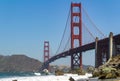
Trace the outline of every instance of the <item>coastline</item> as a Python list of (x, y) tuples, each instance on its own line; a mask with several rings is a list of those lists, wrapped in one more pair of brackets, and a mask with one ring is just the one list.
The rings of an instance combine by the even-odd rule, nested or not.
[(88, 73), (84, 75), (70, 74), (66, 74), (58, 76), (52, 75), (43, 75), (45, 76), (40, 75), (36, 76), (38, 75), (34, 76), (17, 76), (4, 78), (0, 78), (0, 81), (70, 81), (69, 78), (71, 77), (76, 81), (120, 81), (120, 77), (116, 79), (101, 79), (103, 80), (96, 78), (98, 77), (94, 78), (89, 78), (92, 77), (92, 74), (88, 74)]
[(58, 76), (52, 75), (48, 75), (44, 76), (46, 75), (42, 76), (30, 76), (16, 77), (12, 77), (4, 78), (0, 78), (0, 81), (16, 81), (14, 80), (21, 81), (69, 81), (70, 76), (71, 77), (74, 78), (75, 81), (88, 80), (90, 79), (88, 78), (92, 75), (90, 74), (83, 75), (71, 74), (66, 74)]

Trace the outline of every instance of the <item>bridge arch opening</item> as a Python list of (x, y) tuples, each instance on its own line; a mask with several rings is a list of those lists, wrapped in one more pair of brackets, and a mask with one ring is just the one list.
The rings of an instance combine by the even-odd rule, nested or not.
[(74, 41), (74, 45), (75, 49), (77, 47), (79, 47), (79, 41), (80, 40), (76, 39)]
[(73, 13), (80, 13), (80, 11), (79, 7), (75, 6), (73, 8)]
[(95, 50), (88, 50), (90, 51), (82, 52), (83, 60), (83, 65), (90, 65), (95, 67)]
[(74, 28), (74, 33), (73, 34), (75, 35), (79, 35), (79, 28), (80, 27), (76, 26)]
[(104, 51), (104, 53), (102, 53), (102, 64), (105, 64), (107, 61), (107, 55)]
[(73, 18), (73, 22), (79, 23), (80, 19), (79, 20), (79, 16), (74, 16)]

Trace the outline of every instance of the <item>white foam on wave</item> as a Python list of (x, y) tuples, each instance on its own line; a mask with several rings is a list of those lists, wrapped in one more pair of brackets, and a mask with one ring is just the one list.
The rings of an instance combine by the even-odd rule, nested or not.
[(42, 74), (40, 73), (33, 73), (37, 76), (40, 76)]
[(92, 76), (92, 74), (81, 75), (73, 74), (65, 74), (62, 76), (49, 75), (47, 76), (39, 76), (25, 77), (20, 77), (6, 78), (1, 78), (0, 81), (10, 81), (14, 80), (21, 81), (69, 81), (70, 76), (71, 77), (75, 79), (77, 81), (81, 80), (82, 79), (89, 79), (87, 78)]

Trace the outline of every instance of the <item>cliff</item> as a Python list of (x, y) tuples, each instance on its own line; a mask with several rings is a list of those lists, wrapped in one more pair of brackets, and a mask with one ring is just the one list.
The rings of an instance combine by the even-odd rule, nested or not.
[(39, 61), (35, 59), (28, 57), (24, 55), (19, 55), (5, 56), (0, 55), (0, 72), (38, 72), (40, 67), (41, 67), (42, 63)]

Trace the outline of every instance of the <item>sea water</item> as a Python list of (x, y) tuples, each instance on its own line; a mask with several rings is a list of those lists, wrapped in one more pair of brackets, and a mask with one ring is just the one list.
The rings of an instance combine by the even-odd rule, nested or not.
[(84, 81), (89, 80), (89, 77), (93, 76), (90, 74), (83, 75), (71, 74), (65, 74), (60, 76), (50, 75), (43, 75), (45, 76), (38, 74), (40, 73), (2, 73), (4, 74), (0, 73), (1, 75), (0, 81), (11, 81), (15, 80), (20, 81), (69, 81), (70, 76), (71, 77), (74, 78), (75, 81)]
[(12, 77), (16, 77), (29, 76), (35, 76), (35, 73), (27, 72), (0, 72), (0, 78), (7, 78)]

